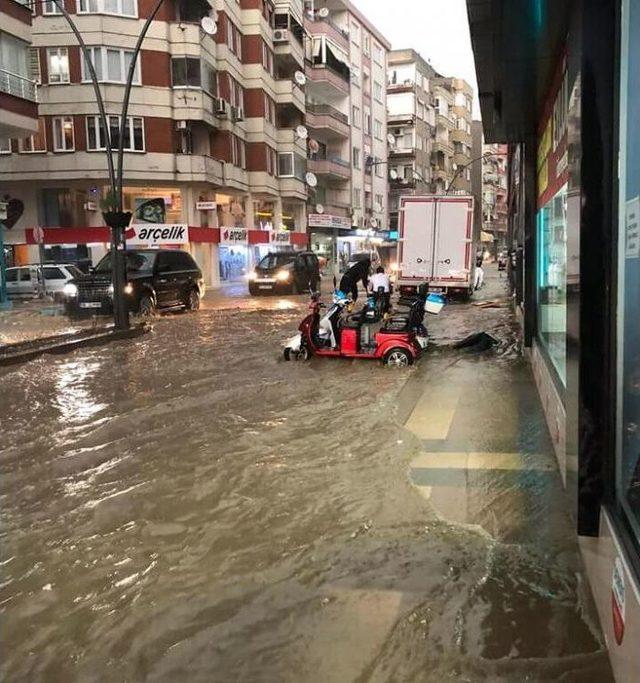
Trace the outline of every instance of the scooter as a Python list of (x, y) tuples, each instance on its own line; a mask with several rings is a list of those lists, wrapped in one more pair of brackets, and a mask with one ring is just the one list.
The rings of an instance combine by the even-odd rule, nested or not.
[[(321, 356), (380, 360), (389, 366), (406, 367), (413, 364), (420, 356), (428, 341), (427, 337), (419, 334), (426, 331), (422, 324), (427, 301), (424, 297), (415, 297), (408, 314), (391, 315), (379, 330), (372, 334), (372, 327), (367, 323), (366, 308), (358, 314), (342, 317), (351, 302), (343, 292), (335, 291), (333, 304), (322, 317), (321, 310), (327, 307), (320, 302), (319, 294), (313, 296), (310, 305), (310, 313), (300, 324), (299, 333), (285, 343), (284, 360), (308, 360), (312, 355)], [(445, 303), (439, 301), (439, 311)]]

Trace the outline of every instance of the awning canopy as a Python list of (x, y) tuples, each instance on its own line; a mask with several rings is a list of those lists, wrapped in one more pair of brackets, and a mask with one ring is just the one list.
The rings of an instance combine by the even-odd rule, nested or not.
[(478, 81), (479, 95), (486, 143), (521, 142), (534, 133), (538, 116), (554, 66), (560, 56), (562, 47), (568, 33), (570, 0), (466, 0)]

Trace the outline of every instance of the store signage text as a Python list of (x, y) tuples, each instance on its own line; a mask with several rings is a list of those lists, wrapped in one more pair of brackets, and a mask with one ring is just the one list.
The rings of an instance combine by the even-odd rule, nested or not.
[(351, 229), (351, 220), (346, 217), (335, 216), (327, 214), (309, 214), (308, 219), (308, 223), (309, 227), (318, 227), (344, 229)]
[(619, 556), (617, 557), (614, 564), (612, 584), (612, 606), (614, 634), (617, 645), (621, 645), (624, 639), (625, 630), (626, 608), (626, 590), (623, 564)]
[(224, 227), (220, 229), (221, 233), (221, 244), (248, 244), (248, 230), (245, 228), (238, 228)]
[(214, 201), (197, 201), (196, 204), (196, 209), (198, 210), (205, 211), (216, 210), (218, 204)]
[(270, 236), (270, 243), (277, 245), (291, 245), (291, 233), (287, 231), (271, 231)]
[(126, 232), (126, 239), (131, 244), (160, 245), (181, 245), (189, 242), (188, 226), (176, 224), (135, 224), (129, 226)]

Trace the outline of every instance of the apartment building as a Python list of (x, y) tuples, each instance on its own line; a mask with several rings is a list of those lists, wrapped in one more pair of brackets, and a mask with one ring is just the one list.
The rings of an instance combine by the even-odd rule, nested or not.
[(348, 264), (352, 254), (382, 243), (381, 233), (388, 231), (388, 166), (386, 106), (387, 55), (390, 43), (349, 0), (306, 0), (305, 27), (310, 37), (306, 75), (307, 125), (310, 134), (308, 168), (318, 177), (318, 185), (309, 198), (308, 221), (312, 247), (330, 263), (329, 269), (336, 275)]
[(483, 149), (482, 171), (483, 183), (482, 206), (482, 230), (486, 239), (483, 241), (489, 241), (490, 247), (494, 252), (506, 247), (508, 226), (508, 174), (507, 170), (508, 146), (500, 144), (484, 144)]
[(443, 77), (413, 49), (390, 51), (387, 87), (390, 168), (392, 172), (390, 196), (390, 226), (397, 230), (399, 197), (408, 194), (444, 194), (449, 188), (451, 192), (472, 192), (472, 173), (473, 145), (471, 124), (473, 97), (473, 89), (463, 79)]
[(431, 90), (431, 81), (438, 74), (415, 50), (393, 50), (388, 57), (387, 106), (389, 138), (390, 184), (390, 225), (392, 230), (397, 230), (399, 197), (407, 194), (430, 194), (433, 190), (436, 119), (435, 98)]
[[(305, 183), (306, 161), (304, 82), (300, 77), (304, 69), (303, 0), (166, 0), (148, 32), (136, 69), (125, 143), (125, 208), (134, 214), (133, 223), (187, 224), (189, 241), (182, 246), (192, 252), (210, 284), (241, 277), (267, 251), (277, 245), (305, 245), (307, 189)], [(33, 135), (25, 140), (12, 140), (0, 165), (0, 191), (23, 202), (24, 212), (10, 237), (24, 260), (33, 259), (33, 227), (44, 227), (46, 256), (52, 260), (95, 262), (107, 249), (108, 237), (99, 207), (108, 189), (104, 137), (89, 74), (72, 31), (53, 1), (34, 4), (32, 61), (39, 78), (40, 119)], [(105, 99), (112, 141), (117, 141), (124, 84), (138, 32), (155, 4), (144, 0), (67, 0), (66, 6), (88, 44)], [(11, 0), (2, 0), (2, 7), (17, 4)], [(200, 25), (205, 15), (212, 20)]]

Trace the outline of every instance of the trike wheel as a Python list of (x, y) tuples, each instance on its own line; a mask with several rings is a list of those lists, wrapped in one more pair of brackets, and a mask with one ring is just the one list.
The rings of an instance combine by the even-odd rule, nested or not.
[(303, 346), (297, 351), (289, 348), (285, 349), (284, 353), (284, 357), (285, 361), (307, 361), (310, 357), (310, 353), (307, 347)]
[(400, 348), (394, 348), (386, 353), (383, 360), (385, 365), (392, 367), (407, 367), (413, 364), (414, 358), (407, 350)]

